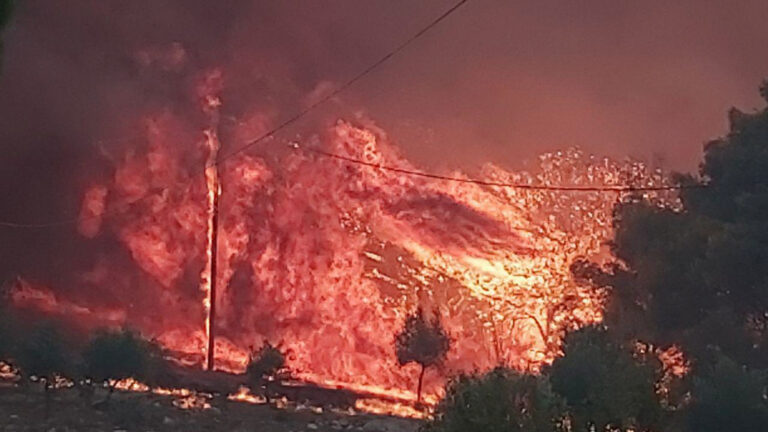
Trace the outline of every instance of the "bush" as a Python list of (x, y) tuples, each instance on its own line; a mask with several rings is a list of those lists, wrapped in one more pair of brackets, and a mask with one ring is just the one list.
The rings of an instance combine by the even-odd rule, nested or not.
[(19, 341), (16, 360), (24, 376), (29, 377), (35, 376), (43, 380), (47, 389), (57, 376), (63, 376), (70, 373), (72, 363), (63, 338), (54, 324), (49, 323), (42, 325), (35, 329), (25, 338)]
[(281, 370), (285, 368), (285, 355), (276, 347), (267, 342), (262, 346), (260, 350), (253, 354), (247, 367), (246, 373), (252, 382), (260, 383), (266, 377), (273, 377)]
[(437, 407), (434, 418), (424, 429), (429, 432), (550, 432), (566, 430), (563, 420), (565, 416), (563, 406), (560, 400), (551, 390), (545, 378), (529, 375), (522, 375), (506, 369), (499, 368), (481, 376), (461, 376), (453, 380), (448, 386), (445, 397)]
[(120, 380), (128, 378), (142, 379), (148, 363), (148, 347), (146, 342), (130, 331), (119, 331), (115, 332), (105, 331), (100, 331), (90, 342), (83, 353), (83, 374), (95, 382), (104, 382), (110, 380)]
[(604, 329), (597, 327), (587, 327), (566, 335), (563, 347), (564, 355), (556, 360), (544, 372), (549, 375), (554, 390), (565, 399), (572, 418), (574, 431), (604, 430), (608, 428), (641, 430), (652, 429), (662, 421), (663, 411), (656, 390), (656, 384), (661, 376), (661, 366), (652, 356), (646, 359), (634, 356), (632, 352), (612, 342)]

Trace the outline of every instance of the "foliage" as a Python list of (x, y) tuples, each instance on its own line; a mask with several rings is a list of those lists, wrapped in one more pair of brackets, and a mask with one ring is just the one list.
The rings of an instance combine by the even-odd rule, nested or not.
[(443, 328), (438, 317), (429, 320), (420, 308), (416, 313), (407, 318), (403, 329), (396, 337), (396, 352), (398, 361), (402, 366), (411, 362), (415, 362), (423, 366), (431, 366), (436, 365), (444, 359), (450, 347), (451, 340)]
[[(614, 220), (615, 238), (612, 245), (613, 252), (624, 264), (599, 273), (588, 267), (579, 269), (597, 285), (612, 287), (604, 321), (620, 340), (640, 339), (660, 345), (679, 344), (689, 356), (698, 361), (711, 361), (713, 347), (740, 363), (760, 368), (768, 367), (768, 276), (763, 269), (768, 268), (768, 179), (768, 109), (748, 114), (733, 109), (729, 113), (730, 129), (727, 135), (706, 145), (704, 159), (697, 176), (677, 175), (677, 181), (686, 188), (679, 192), (684, 211), (657, 207), (641, 199), (628, 199), (616, 209)], [(762, 86), (762, 96), (768, 96), (768, 87)]]
[(608, 334), (602, 327), (587, 327), (566, 335), (563, 347), (564, 355), (556, 360), (545, 372), (549, 375), (553, 390), (564, 398), (571, 414), (574, 431), (588, 431), (592, 425), (598, 431), (605, 430), (607, 426), (615, 428), (632, 428), (636, 430), (645, 430), (658, 424), (661, 419), (662, 411), (659, 399), (656, 394), (656, 385), (661, 373), (661, 366), (655, 359), (640, 357), (612, 342)]
[(246, 370), (246, 373), (253, 382), (257, 383), (267, 376), (273, 376), (281, 370), (285, 368), (285, 357), (279, 348), (274, 346), (267, 342), (257, 352), (252, 355)]
[(5, 361), (10, 360), (14, 353), (17, 341), (16, 334), (15, 323), (10, 310), (0, 305), (0, 361)]
[(693, 400), (687, 416), (687, 427), (692, 432), (714, 432), (729, 431), (752, 432), (763, 431), (768, 423), (768, 402), (765, 398), (766, 386), (766, 373), (762, 371), (749, 371), (727, 358), (721, 356), (711, 369), (694, 377)]
[(421, 367), (418, 383), (417, 400), (420, 401), (424, 372), (427, 367), (438, 365), (445, 359), (452, 341), (442, 326), (437, 313), (432, 319), (428, 319), (424, 314), (422, 309), (418, 309), (416, 313), (407, 317), (404, 327), (400, 333), (396, 335), (395, 344), (397, 358), (400, 366), (412, 362), (418, 363)]
[(46, 323), (32, 330), (33, 331), (19, 342), (17, 355), (15, 359), (23, 374), (28, 377), (33, 376), (46, 379), (47, 384), (53, 381), (55, 375), (68, 375), (72, 364), (70, 354), (67, 350), (65, 342), (56, 325), (50, 323)]
[(148, 343), (130, 331), (102, 331), (97, 333), (83, 352), (83, 372), (85, 376), (96, 382), (103, 382), (109, 380), (120, 380), (128, 378), (133, 378), (141, 380), (146, 376), (146, 372), (150, 362), (149, 347)]
[(561, 400), (552, 391), (545, 377), (538, 377), (530, 375), (521, 375), (515, 372), (499, 368), (481, 376), (460, 376), (450, 383), (445, 397), (437, 407), (434, 419), (425, 429), (430, 432), (549, 432), (565, 430), (563, 419), (565, 415)]

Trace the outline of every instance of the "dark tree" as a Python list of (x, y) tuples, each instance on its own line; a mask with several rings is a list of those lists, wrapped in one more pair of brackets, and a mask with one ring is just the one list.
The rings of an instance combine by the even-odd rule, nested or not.
[(461, 376), (453, 380), (448, 386), (445, 397), (437, 407), (434, 418), (426, 427), (426, 432), (544, 432), (565, 431), (565, 412), (561, 399), (553, 393), (546, 378), (523, 374), (503, 369), (497, 369), (481, 376)]
[[(711, 361), (714, 352), (719, 351), (740, 363), (758, 368), (768, 368), (768, 274), (768, 203), (768, 109), (745, 114), (733, 108), (729, 114), (730, 130), (725, 136), (706, 144), (704, 159), (697, 176), (679, 175), (676, 180), (685, 188), (680, 193), (683, 209), (658, 208), (641, 199), (628, 199), (617, 208), (614, 221), (615, 237), (612, 247), (615, 254), (624, 264), (599, 273), (587, 265), (576, 267), (579, 273), (597, 284), (611, 287), (605, 322), (620, 340), (638, 339), (662, 346), (678, 343), (694, 361)], [(762, 96), (768, 97), (768, 88), (762, 87)]]
[(50, 392), (55, 387), (56, 377), (70, 375), (72, 362), (65, 342), (56, 325), (48, 323), (34, 329), (19, 342), (15, 360), (25, 378), (37, 377), (45, 392), (45, 408), (47, 417), (50, 408)]
[(399, 364), (404, 365), (411, 362), (419, 364), (421, 368), (418, 380), (417, 397), (417, 404), (420, 404), (423, 380), (426, 368), (438, 365), (444, 360), (450, 348), (451, 340), (442, 325), (436, 313), (433, 319), (426, 318), (421, 308), (416, 313), (407, 317), (404, 327), (395, 340), (396, 353)]
[(96, 383), (109, 382), (109, 398), (114, 390), (115, 382), (128, 378), (140, 380), (144, 379), (150, 360), (148, 343), (130, 331), (100, 331), (93, 338), (83, 352), (83, 373), (85, 377)]
[(607, 428), (619, 429), (650, 430), (662, 420), (662, 408), (656, 392), (656, 384), (660, 378), (662, 369), (655, 357), (637, 355), (614, 343), (604, 329), (596, 327), (587, 327), (566, 335), (563, 347), (563, 356), (555, 360), (545, 372), (550, 378), (553, 390), (564, 398), (570, 412), (574, 431), (601, 431)]
[[(279, 348), (266, 342), (258, 351), (252, 354), (248, 365), (246, 371), (250, 386), (253, 391), (258, 391), (262, 386), (276, 379), (279, 372), (285, 369), (286, 365), (285, 356)], [(269, 401), (270, 393), (268, 387), (265, 391), (265, 395)]]
[(749, 371), (727, 358), (720, 357), (712, 367), (695, 375), (692, 396), (692, 401), (687, 417), (687, 430), (694, 432), (715, 432), (728, 431), (751, 432), (765, 431), (768, 424), (768, 402), (765, 397), (766, 391), (766, 373), (762, 371)]

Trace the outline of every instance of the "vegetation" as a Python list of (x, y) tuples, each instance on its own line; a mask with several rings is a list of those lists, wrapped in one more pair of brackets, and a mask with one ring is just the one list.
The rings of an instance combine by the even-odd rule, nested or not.
[(49, 323), (45, 323), (36, 328), (22, 340), (19, 343), (15, 358), (19, 366), (26, 377), (35, 377), (40, 379), (46, 389), (51, 387), (57, 376), (64, 376), (71, 372), (72, 358), (66, 347), (64, 340), (56, 325)]
[[(729, 112), (730, 129), (726, 136), (706, 144), (704, 160), (697, 175), (676, 175), (676, 181), (683, 187), (680, 192), (682, 208), (661, 208), (638, 196), (629, 196), (617, 207), (614, 217), (615, 237), (610, 247), (620, 263), (606, 268), (587, 262), (576, 262), (572, 268), (574, 276), (608, 293), (603, 327), (588, 327), (565, 336), (562, 356), (544, 370), (541, 379), (551, 381), (551, 392), (563, 399), (569, 431), (668, 430), (687, 432), (733, 431), (754, 432), (764, 430), (768, 420), (768, 275), (768, 172), (768, 108), (748, 114), (734, 109)], [(438, 409), (433, 428), (440, 431), (541, 430), (535, 421), (521, 427), (517, 378), (496, 372), (481, 378), (462, 377), (453, 384)], [(691, 367), (685, 377), (670, 380), (669, 371), (659, 363), (656, 355), (671, 346), (680, 347)], [(768, 84), (760, 92), (768, 102)], [(553, 419), (558, 411), (543, 410)]]
[(688, 430), (698, 432), (743, 431), (763, 431), (768, 423), (768, 402), (765, 397), (766, 383), (766, 375), (764, 371), (747, 370), (728, 358), (720, 357), (710, 369), (699, 373), (694, 377), (693, 400), (687, 415), (686, 424)]
[[(284, 370), (286, 366), (285, 356), (281, 350), (267, 341), (257, 352), (253, 353), (246, 369), (246, 374), (248, 378), (250, 387), (254, 391), (258, 391), (262, 386), (275, 379), (280, 371)], [(269, 401), (270, 393), (269, 388), (266, 388), (265, 395)]]
[(285, 367), (285, 357), (281, 350), (267, 342), (255, 353), (252, 355), (246, 371), (248, 376), (255, 380), (261, 380), (267, 377), (273, 377), (281, 370)]
[(425, 429), (429, 432), (549, 432), (566, 431), (564, 407), (560, 398), (553, 393), (546, 378), (520, 374), (509, 370), (500, 368), (481, 376), (461, 376), (453, 380), (448, 386), (445, 397), (437, 407), (434, 419)]
[(442, 326), (437, 313), (431, 320), (424, 316), (423, 309), (418, 309), (415, 314), (407, 317), (404, 327), (395, 340), (396, 354), (400, 366), (412, 362), (419, 364), (421, 368), (418, 380), (417, 397), (417, 403), (420, 403), (424, 375), (427, 367), (439, 365), (445, 358), (451, 345), (451, 340)]
[[(613, 252), (627, 265), (590, 273), (589, 277), (596, 285), (611, 286), (611, 299), (606, 315), (606, 324), (620, 340), (639, 339), (661, 345), (679, 344), (697, 362), (712, 362), (718, 350), (741, 364), (762, 368), (768, 367), (768, 275), (763, 270), (768, 264), (768, 113), (765, 109), (748, 115), (732, 108), (729, 115), (730, 129), (726, 136), (708, 143), (698, 176), (678, 175), (678, 182), (685, 187), (680, 194), (685, 211), (655, 207), (640, 199), (629, 199), (616, 210)], [(762, 95), (768, 98), (768, 88), (764, 85)]]
[(83, 373), (86, 378), (96, 383), (108, 382), (111, 396), (117, 381), (129, 378), (133, 378), (141, 381), (147, 377), (147, 371), (150, 364), (150, 359), (148, 343), (130, 331), (101, 331), (96, 334), (83, 352)]
[(641, 356), (611, 341), (605, 329), (597, 327), (588, 327), (570, 334), (565, 338), (562, 357), (558, 358), (546, 371), (550, 378), (553, 389), (565, 399), (572, 417), (573, 431), (582, 431), (614, 429), (652, 430), (658, 425), (662, 414), (662, 409), (656, 393), (656, 384), (660, 381), (662, 373), (661, 364), (652, 356)]

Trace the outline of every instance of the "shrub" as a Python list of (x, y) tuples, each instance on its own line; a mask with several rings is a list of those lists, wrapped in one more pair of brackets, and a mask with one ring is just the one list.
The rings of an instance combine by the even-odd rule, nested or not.
[(455, 379), (448, 385), (445, 398), (439, 403), (433, 420), (424, 428), (429, 432), (550, 432), (566, 430), (563, 420), (565, 416), (563, 405), (560, 400), (551, 390), (546, 378), (520, 374), (509, 370), (498, 368), (484, 375), (476, 376), (463, 375)]

